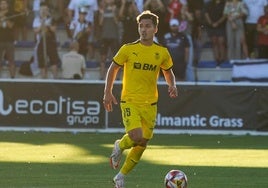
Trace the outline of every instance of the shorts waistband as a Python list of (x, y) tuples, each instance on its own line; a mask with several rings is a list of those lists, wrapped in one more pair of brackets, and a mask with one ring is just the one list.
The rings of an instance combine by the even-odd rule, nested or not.
[[(149, 104), (152, 106), (157, 104), (157, 102), (155, 102), (153, 103)], [(125, 101), (119, 101), (122, 103), (128, 103)]]

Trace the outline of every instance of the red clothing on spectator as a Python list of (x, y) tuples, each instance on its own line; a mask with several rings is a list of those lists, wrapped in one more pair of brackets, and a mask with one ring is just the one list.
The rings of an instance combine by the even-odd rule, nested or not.
[[(183, 5), (182, 4), (180, 1), (181, 0), (172, 0), (168, 5), (168, 9), (174, 10), (173, 11), (173, 18), (174, 18), (178, 19)], [(169, 12), (167, 15), (167, 20), (166, 20), (168, 23), (171, 18), (171, 14)]]
[[(259, 32), (258, 35), (258, 45), (268, 45), (268, 34), (265, 34), (261, 32)], [(265, 15), (261, 16), (258, 20), (258, 24), (259, 24), (263, 27), (267, 27), (268, 29), (268, 15)]]

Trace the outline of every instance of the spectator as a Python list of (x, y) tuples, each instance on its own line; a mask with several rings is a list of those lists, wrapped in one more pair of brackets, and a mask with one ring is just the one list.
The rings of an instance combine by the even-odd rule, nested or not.
[(58, 7), (60, 16), (59, 21), (64, 24), (65, 30), (66, 30), (66, 34), (68, 38), (72, 38), (72, 36), (69, 29), (70, 25), (70, 23), (68, 15), (68, 6), (70, 2), (70, 0), (58, 0), (58, 5), (57, 5)]
[(70, 25), (70, 30), (72, 35), (72, 39), (77, 41), (79, 45), (79, 48), (78, 53), (82, 55), (86, 58), (88, 50), (88, 38), (91, 31), (91, 27), (90, 24), (92, 23), (87, 22), (85, 18), (87, 13), (87, 8), (85, 7), (80, 7), (79, 12), (79, 17), (77, 20), (73, 20)]
[[(204, 5), (204, 0), (187, 0), (188, 8), (189, 6), (189, 11), (193, 13), (194, 14), (200, 15), (200, 17), (202, 13), (201, 13), (203, 9)], [(201, 17), (200, 18), (201, 20)]]
[(91, 26), (91, 31), (88, 38), (88, 55), (90, 59), (93, 59), (94, 57), (95, 52), (94, 45), (94, 30), (93, 30), (95, 22), (94, 17), (94, 16), (98, 10), (98, 4), (97, 0), (71, 0), (68, 6), (68, 23), (69, 23), (73, 20), (78, 20), (79, 14), (79, 8), (82, 7), (86, 7), (88, 11), (87, 10), (86, 18), (85, 18), (87, 22), (89, 22)]
[(208, 2), (205, 8), (205, 16), (207, 23), (207, 28), (208, 36), (209, 36), (212, 43), (212, 47), (215, 61), (217, 62), (217, 66), (219, 66), (226, 58), (226, 42), (225, 44), (226, 36), (225, 27), (226, 23), (226, 19), (223, 13), (225, 5), (225, 1), (223, 0), (213, 0), (210, 2)]
[(166, 15), (167, 11), (166, 8), (161, 0), (146, 0), (144, 4), (144, 10), (149, 10), (153, 13), (159, 16), (159, 22), (158, 31), (155, 36), (156, 36), (158, 42), (161, 43), (162, 43), (164, 35), (168, 32), (169, 25), (166, 19)]
[[(224, 14), (225, 14), (227, 18), (226, 27), (227, 39), (227, 43), (228, 55), (229, 59), (235, 59), (248, 58), (248, 52), (247, 45), (245, 40), (244, 25), (244, 18), (248, 13), (244, 3), (238, 0), (228, 0), (226, 3), (224, 10)], [(241, 53), (241, 46), (242, 48), (242, 52), (244, 53)]]
[(59, 19), (65, 23), (65, 20), (68, 16), (68, 6), (70, 2), (70, 0), (58, 0), (57, 3), (57, 5), (60, 17)]
[(45, 2), (46, 3), (48, 4), (48, 0), (33, 0), (32, 3), (32, 5), (34, 13), (34, 17), (36, 17), (40, 16), (40, 7), (41, 3)]
[(9, 5), (7, 0), (0, 0), (0, 55), (1, 57), (0, 66), (2, 69), (2, 61), (5, 54), (5, 60), (7, 60), (9, 68), (10, 76), (11, 78), (15, 78), (16, 69), (14, 59), (14, 54), (15, 50), (14, 43), (14, 23), (13, 19), (8, 18), (12, 15), (9, 9)]
[(40, 12), (40, 6), (41, 0), (33, 0), (32, 3), (32, 8), (34, 12), (34, 17), (38, 17)]
[[(28, 4), (28, 0), (13, 0), (13, 10), (15, 15), (17, 15), (14, 19), (14, 23), (15, 41), (21, 40), (20, 39), (25, 41), (26, 39), (27, 41), (27, 24)], [(21, 38), (20, 36), (21, 34)]]
[(188, 81), (195, 81), (195, 78), (193, 66), (193, 56), (194, 51), (193, 46), (192, 34), (193, 20), (194, 19), (193, 15), (189, 10), (187, 2), (182, 2), (183, 6), (179, 15), (180, 21), (179, 31), (184, 33), (187, 37), (189, 42), (189, 52), (187, 65), (186, 72), (186, 76), (185, 80)]
[(121, 44), (125, 44), (128, 43), (133, 42), (139, 38), (139, 34), (138, 34), (136, 18), (139, 13), (139, 11), (136, 5), (134, 0), (122, 0), (119, 12), (119, 18), (123, 25), (123, 32), (121, 42)]
[(98, 9), (95, 14), (94, 19), (95, 20), (94, 23), (94, 42), (96, 47), (99, 47), (100, 45), (101, 36), (102, 26), (101, 26), (99, 21), (102, 14), (102, 12), (104, 8), (105, 1), (103, 0), (98, 0)]
[(245, 21), (245, 31), (246, 31), (245, 35), (248, 48), (248, 52), (251, 58), (252, 57), (257, 57), (256, 52), (255, 54), (256, 47), (257, 29), (257, 24), (258, 18), (264, 14), (264, 12), (263, 7), (267, 5), (267, 0), (243, 0), (243, 1), (247, 7), (249, 13)]
[(258, 56), (259, 58), (263, 58), (268, 59), (268, 6), (267, 4), (264, 8), (264, 15), (261, 16), (258, 20), (257, 24), (258, 38), (257, 42), (258, 46)]
[[(32, 7), (34, 14), (34, 19), (40, 17), (40, 7), (41, 3), (43, 3), (44, 2), (48, 4), (48, 0), (33, 0), (32, 3)], [(37, 38), (36, 33), (34, 37), (36, 39)], [(49, 13), (50, 15), (50, 12)]]
[(168, 49), (174, 63), (173, 68), (174, 74), (175, 76), (177, 81), (185, 81), (186, 77), (186, 68), (188, 63), (189, 53), (189, 41), (187, 37), (184, 33), (180, 32), (179, 31), (179, 21), (176, 19), (171, 19), (169, 24), (170, 26), (170, 32), (166, 33), (164, 37), (164, 44)]
[(183, 6), (183, 5), (180, 0), (170, 0), (170, 2), (168, 4), (166, 17), (166, 21), (169, 22), (171, 18), (179, 19), (180, 13), (181, 15), (181, 10)]
[(79, 48), (79, 44), (77, 41), (73, 41), (70, 45), (70, 52), (67, 53), (62, 56), (62, 78), (67, 79), (83, 79), (84, 77), (86, 65), (84, 56), (78, 53)]
[(107, 59), (109, 59), (113, 56), (114, 56), (118, 48), (119, 37), (118, 26), (119, 21), (118, 18), (118, 10), (117, 8), (114, 0), (104, 0), (104, 6), (102, 10), (100, 10), (100, 16), (99, 25), (100, 23), (102, 29), (101, 34), (101, 39), (100, 56), (101, 54), (100, 61), (100, 78), (102, 81), (105, 77), (106, 73), (106, 65)]
[(67, 2), (63, 2), (67, 0), (56, 0), (58, 1), (52, 0), (46, 0), (46, 1), (48, 4), (49, 5), (52, 18), (56, 21), (57, 24), (60, 24), (61, 22), (62, 6), (67, 6), (63, 4)]
[(57, 27), (55, 21), (50, 17), (49, 8), (47, 3), (44, 2), (40, 4), (40, 16), (35, 18), (33, 22), (33, 26), (35, 34), (36, 34), (37, 48), (37, 58), (39, 67), (41, 71), (41, 77), (43, 78), (47, 78), (48, 76), (47, 65), (48, 61), (47, 60), (47, 56), (49, 57), (53, 78), (57, 78), (57, 70), (59, 62), (60, 64), (60, 59), (58, 55), (57, 48), (56, 33), (56, 29)]
[(86, 20), (89, 22), (93, 23), (94, 21), (94, 15), (95, 13), (98, 9), (98, 4), (97, 0), (70, 0), (70, 2), (68, 6), (68, 17), (70, 21), (73, 20), (77, 20), (79, 16), (79, 8), (84, 7), (86, 7), (88, 11), (87, 10)]
[(189, 0), (187, 1), (188, 3), (189, 11), (191, 12), (193, 16), (192, 31), (192, 35), (194, 52), (193, 63), (195, 65), (197, 65), (199, 61), (201, 56), (202, 44), (203, 40), (202, 35), (204, 31), (203, 11), (204, 5), (204, 1), (202, 0)]
[(141, 13), (143, 10), (144, 2), (147, 0), (134, 0), (139, 11)]

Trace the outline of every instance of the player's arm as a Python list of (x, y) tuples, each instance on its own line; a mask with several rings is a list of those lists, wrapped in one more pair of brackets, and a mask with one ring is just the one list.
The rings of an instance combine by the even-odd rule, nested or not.
[(112, 92), (113, 86), (113, 84), (116, 78), (118, 72), (121, 67), (115, 63), (113, 62), (112, 62), (109, 68), (107, 73), (105, 85), (104, 92), (103, 102), (105, 109), (109, 112), (113, 110), (112, 105), (118, 103)]
[(175, 77), (173, 72), (172, 69), (167, 69), (169, 70), (162, 70), (164, 76), (166, 81), (167, 82), (169, 87), (168, 88), (169, 96), (172, 98), (174, 98), (178, 96), (178, 92), (177, 90)]

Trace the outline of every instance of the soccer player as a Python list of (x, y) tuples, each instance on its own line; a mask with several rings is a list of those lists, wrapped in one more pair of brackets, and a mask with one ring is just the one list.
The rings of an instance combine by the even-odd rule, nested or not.
[(123, 75), (123, 84), (120, 104), (121, 108), (123, 121), (126, 133), (121, 139), (115, 141), (113, 150), (110, 159), (110, 164), (113, 169), (117, 169), (119, 166), (121, 157), (124, 150), (129, 149), (130, 150), (122, 167), (117, 175), (113, 179), (116, 188), (125, 188), (124, 178), (135, 166), (139, 161), (147, 145), (147, 143), (153, 136), (153, 132), (157, 111), (157, 102), (158, 98), (157, 83), (159, 73), (161, 69), (168, 85), (168, 90), (170, 98), (175, 98), (178, 94), (176, 86), (175, 77), (172, 68), (173, 64), (172, 59), (167, 49), (154, 42), (154, 38), (158, 28), (158, 16), (149, 11), (145, 11), (137, 16), (138, 30), (140, 37), (140, 39), (135, 42), (123, 45), (119, 50), (117, 54), (113, 57), (113, 61), (108, 70), (106, 78), (103, 101), (105, 109), (109, 112), (113, 110), (113, 104), (118, 104), (117, 100), (114, 96), (112, 90), (115, 79), (120, 68), (124, 68)]

